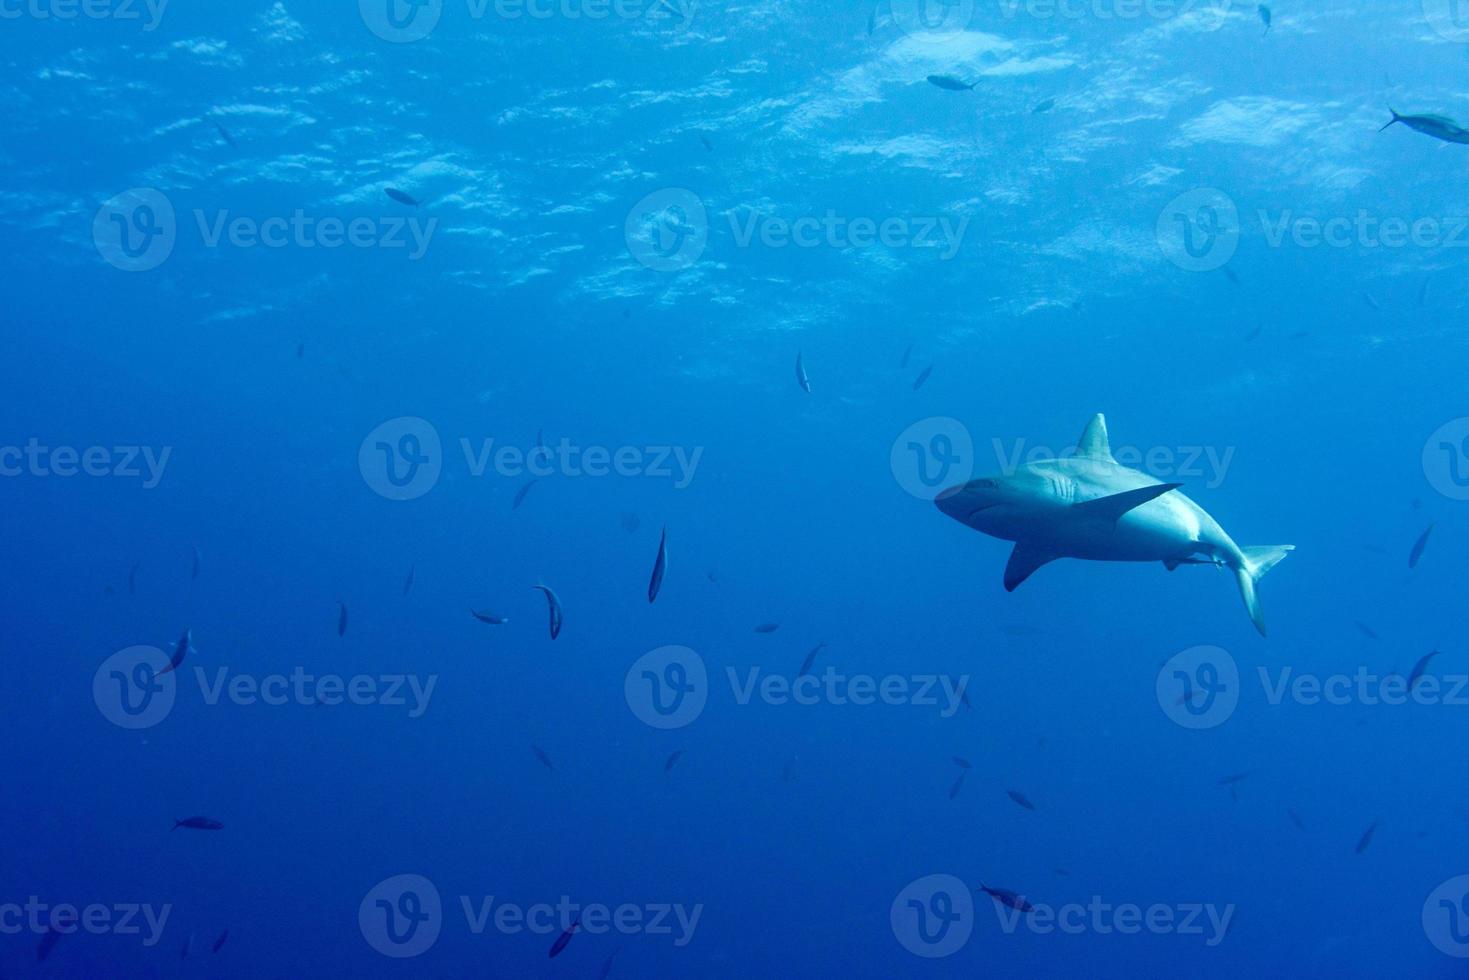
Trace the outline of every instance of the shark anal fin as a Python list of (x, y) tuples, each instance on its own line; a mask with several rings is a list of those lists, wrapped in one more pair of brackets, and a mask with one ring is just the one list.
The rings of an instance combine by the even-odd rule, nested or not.
[(1082, 457), (1109, 460), (1113, 459), (1110, 450), (1109, 439), (1104, 416), (1100, 412), (1088, 423), (1078, 443), (1077, 454)]
[(1073, 513), (1093, 519), (1110, 523), (1115, 523), (1128, 512), (1183, 485), (1179, 483), (1164, 484), (1144, 487), (1082, 502), (1072, 505)]
[(1007, 592), (1012, 592), (1038, 569), (1060, 556), (1018, 542), (1008, 561), (1004, 575), (1004, 586)]

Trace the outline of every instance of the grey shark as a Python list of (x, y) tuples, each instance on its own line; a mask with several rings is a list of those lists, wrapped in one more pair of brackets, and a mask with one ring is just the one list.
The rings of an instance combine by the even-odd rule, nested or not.
[(1233, 570), (1249, 616), (1262, 636), (1266, 631), (1257, 591), (1258, 581), (1295, 548), (1291, 545), (1239, 547), (1211, 516), (1178, 490), (1181, 484), (1164, 482), (1118, 463), (1111, 454), (1104, 417), (1100, 413), (1087, 425), (1074, 456), (1026, 464), (1010, 475), (973, 480), (941, 492), (935, 502), (940, 511), (972, 529), (1016, 544), (1003, 576), (1006, 591), (1013, 591), (1040, 567), (1061, 557), (1101, 561), (1161, 562), (1171, 571), (1184, 564), (1212, 564)]

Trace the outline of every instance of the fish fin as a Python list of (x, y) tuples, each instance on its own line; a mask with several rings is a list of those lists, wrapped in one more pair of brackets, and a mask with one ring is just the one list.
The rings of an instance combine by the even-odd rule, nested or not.
[(1071, 509), (1074, 513), (1090, 518), (1115, 523), (1130, 511), (1183, 485), (1179, 483), (1165, 483), (1140, 488), (1073, 504)]
[(1242, 551), (1243, 562), (1235, 570), (1242, 597), (1253, 624), (1262, 636), (1267, 635), (1257, 591), (1257, 585), (1260, 579), (1295, 549), (1295, 545), (1245, 547)]
[(1098, 412), (1087, 425), (1078, 443), (1077, 454), (1083, 457), (1115, 461), (1111, 455), (1107, 430), (1104, 415)]
[(1039, 568), (1061, 556), (1022, 544), (1018, 542), (1008, 561), (1004, 575), (1004, 586), (1007, 592), (1012, 592)]
[(1392, 116), (1392, 119), (1378, 130), (1379, 133), (1390, 127), (1390, 126), (1403, 120), (1403, 117), (1390, 107), (1388, 108)]

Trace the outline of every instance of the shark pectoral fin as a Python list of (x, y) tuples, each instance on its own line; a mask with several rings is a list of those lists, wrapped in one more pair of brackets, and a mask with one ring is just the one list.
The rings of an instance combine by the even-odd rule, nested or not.
[(1080, 516), (1110, 523), (1115, 523), (1128, 512), (1150, 501), (1182, 486), (1179, 482), (1145, 487), (1078, 503), (1072, 505), (1072, 512)]
[(1007, 564), (1004, 575), (1004, 586), (1007, 592), (1012, 592), (1039, 568), (1061, 556), (1018, 542)]

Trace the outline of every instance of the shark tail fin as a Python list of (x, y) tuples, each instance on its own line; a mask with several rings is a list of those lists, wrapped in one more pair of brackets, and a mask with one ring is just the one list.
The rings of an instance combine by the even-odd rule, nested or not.
[(1389, 122), (1380, 128), (1377, 132), (1381, 132), (1395, 123), (1402, 121), (1403, 117), (1390, 107), (1389, 108), (1392, 118)]
[(1234, 568), (1244, 603), (1252, 621), (1259, 633), (1264, 636), (1267, 632), (1258, 596), (1257, 586), (1260, 579), (1295, 549), (1295, 545), (1245, 547), (1242, 551), (1243, 562)]

